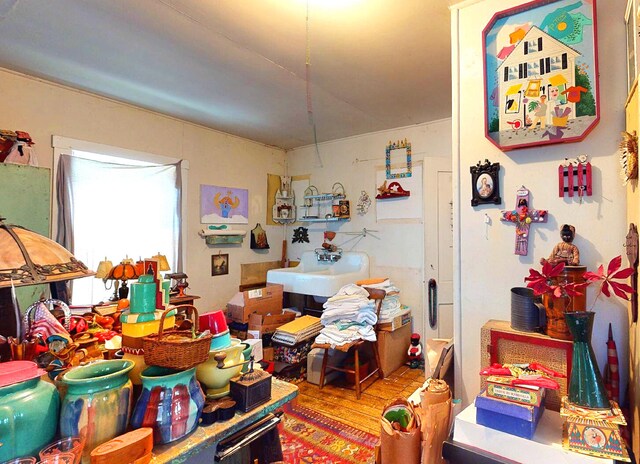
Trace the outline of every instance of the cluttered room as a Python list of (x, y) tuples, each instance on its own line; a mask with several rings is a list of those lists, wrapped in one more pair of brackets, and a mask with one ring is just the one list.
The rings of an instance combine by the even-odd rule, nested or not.
[(0, 112), (0, 464), (337, 463), (403, 464), (634, 463), (640, 454), (638, 286), (640, 199), (638, 176), (640, 0), (470, 0), (381, 2), (300, 0), (208, 3), (196, 0), (0, 2), (0, 92), (5, 110)]

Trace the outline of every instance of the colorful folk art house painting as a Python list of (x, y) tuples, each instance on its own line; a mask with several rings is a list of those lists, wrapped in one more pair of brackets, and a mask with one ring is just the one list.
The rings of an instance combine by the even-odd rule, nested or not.
[(496, 14), (484, 32), (485, 50), (486, 110), (487, 138), (503, 150), (536, 145), (581, 140), (598, 121), (596, 69), (596, 53), (593, 35), (595, 30), (592, 19), (596, 2), (562, 0), (558, 1), (542, 0)]

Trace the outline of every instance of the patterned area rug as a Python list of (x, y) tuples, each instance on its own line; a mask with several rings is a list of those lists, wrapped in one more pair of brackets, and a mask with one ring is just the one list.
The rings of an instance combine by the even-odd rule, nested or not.
[(284, 408), (285, 413), (280, 428), (280, 435), (284, 460), (285, 463), (341, 464), (354, 463), (375, 463), (374, 448), (379, 440), (376, 436), (343, 424), (303, 406), (292, 406), (288, 404)]

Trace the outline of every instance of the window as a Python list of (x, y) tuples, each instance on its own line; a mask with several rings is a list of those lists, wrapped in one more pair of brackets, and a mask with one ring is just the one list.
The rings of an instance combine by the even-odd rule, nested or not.
[[(166, 255), (173, 272), (182, 270), (181, 218), (183, 197), (182, 192), (186, 187), (180, 160), (160, 158), (103, 146), (88, 146), (78, 150), (73, 146), (62, 150), (56, 150), (57, 191), (65, 193), (56, 201), (66, 218), (57, 223), (57, 239), (90, 268), (96, 270), (100, 261), (107, 258), (115, 265), (127, 256), (134, 260), (153, 256), (159, 253)], [(106, 300), (114, 292), (105, 288), (105, 283), (101, 279), (84, 278), (73, 282), (72, 304), (88, 304)]]

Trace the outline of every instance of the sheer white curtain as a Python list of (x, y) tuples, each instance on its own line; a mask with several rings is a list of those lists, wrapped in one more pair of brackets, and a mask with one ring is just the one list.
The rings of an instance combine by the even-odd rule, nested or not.
[[(180, 211), (181, 187), (179, 163), (167, 165), (155, 165), (144, 162), (102, 156), (73, 150), (73, 156), (61, 155), (58, 179), (58, 191), (67, 190), (59, 202), (60, 216), (58, 241), (66, 246), (91, 269), (96, 270), (100, 261), (107, 258), (115, 265), (127, 256), (132, 259), (147, 258), (159, 253), (166, 255), (172, 270), (176, 272), (180, 249)], [(106, 289), (102, 279), (87, 278), (76, 280), (73, 285), (72, 304), (90, 304), (106, 300), (112, 292)]]

